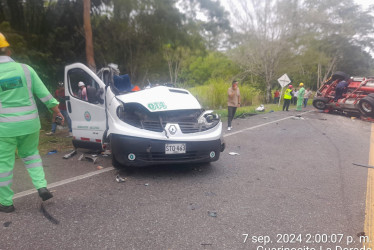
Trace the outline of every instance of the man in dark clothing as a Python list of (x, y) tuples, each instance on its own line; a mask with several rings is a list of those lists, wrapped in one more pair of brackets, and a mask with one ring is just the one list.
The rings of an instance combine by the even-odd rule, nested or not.
[(334, 101), (336, 102), (337, 100), (342, 98), (344, 93), (346, 93), (347, 88), (348, 86), (348, 82), (343, 79), (343, 80), (340, 81), (337, 85), (335, 89), (335, 96)]

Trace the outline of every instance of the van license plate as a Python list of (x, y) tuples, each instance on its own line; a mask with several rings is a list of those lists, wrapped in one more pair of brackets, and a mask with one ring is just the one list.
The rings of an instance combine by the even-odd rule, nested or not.
[(186, 144), (184, 143), (180, 144), (165, 144), (165, 154), (182, 154), (186, 153)]

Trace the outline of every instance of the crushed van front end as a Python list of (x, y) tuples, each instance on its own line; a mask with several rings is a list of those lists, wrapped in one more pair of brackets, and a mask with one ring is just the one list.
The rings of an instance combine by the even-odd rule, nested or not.
[[(208, 162), (217, 161), (225, 146), (222, 135), (222, 123), (219, 116), (212, 111), (206, 111), (200, 107), (195, 98), (188, 92), (175, 91), (171, 92), (167, 89), (158, 88), (159, 95), (153, 93), (152, 96), (162, 96), (162, 91), (167, 91), (168, 98), (162, 98), (161, 101), (149, 100), (143, 103), (134, 101), (135, 99), (128, 97), (118, 98), (114, 101), (117, 104), (111, 106), (117, 108), (108, 113), (116, 115), (110, 117), (109, 122), (109, 134), (114, 166), (115, 164), (130, 166), (141, 166), (165, 164), (174, 164)], [(138, 93), (136, 100), (144, 100), (142, 93)], [(176, 102), (184, 98), (185, 107)]]

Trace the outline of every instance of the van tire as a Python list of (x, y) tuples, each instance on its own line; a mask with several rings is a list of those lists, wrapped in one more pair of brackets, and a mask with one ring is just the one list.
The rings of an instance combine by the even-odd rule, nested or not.
[(117, 160), (114, 154), (112, 154), (112, 166), (117, 169), (123, 169), (126, 167), (123, 165), (119, 162)]

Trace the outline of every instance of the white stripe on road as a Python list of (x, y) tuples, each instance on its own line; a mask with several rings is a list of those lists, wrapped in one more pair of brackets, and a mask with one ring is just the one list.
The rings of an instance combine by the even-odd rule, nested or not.
[[(64, 180), (53, 183), (49, 185), (48, 184), (48, 188), (53, 188), (73, 182), (91, 177), (96, 175), (114, 170), (114, 167), (108, 167), (106, 168), (82, 175), (74, 177)], [(226, 137), (231, 136), (237, 134), (250, 130), (254, 129), (274, 123), (285, 120), (290, 119), (296, 116), (290, 116), (288, 117), (269, 122), (251, 127), (240, 130), (232, 133), (226, 134), (223, 136)], [(21, 198), (34, 193), (37, 193), (37, 190), (33, 189), (23, 191), (14, 195), (13, 199)], [(305, 112), (299, 114), (302, 115), (313, 111), (315, 110), (313, 110)]]
[[(78, 176), (74, 177), (64, 180), (52, 183), (53, 184), (48, 185), (48, 188), (54, 188), (63, 185), (73, 182), (91, 177), (96, 175), (114, 170), (114, 167), (108, 167), (106, 168), (92, 172)], [(31, 190), (28, 190), (15, 194), (13, 198), (14, 199), (20, 198), (34, 193), (37, 193), (37, 190), (33, 189), (29, 189)]]
[[(241, 133), (246, 131), (255, 129), (261, 127), (271, 124), (281, 121), (293, 118), (294, 116), (290, 116), (285, 118), (284, 118), (269, 122), (258, 125), (251, 127), (240, 130), (237, 131), (232, 133), (226, 134), (222, 137), (226, 137)], [(301, 115), (309, 113), (314, 111), (316, 110), (313, 110), (309, 111), (301, 113), (299, 114)]]

